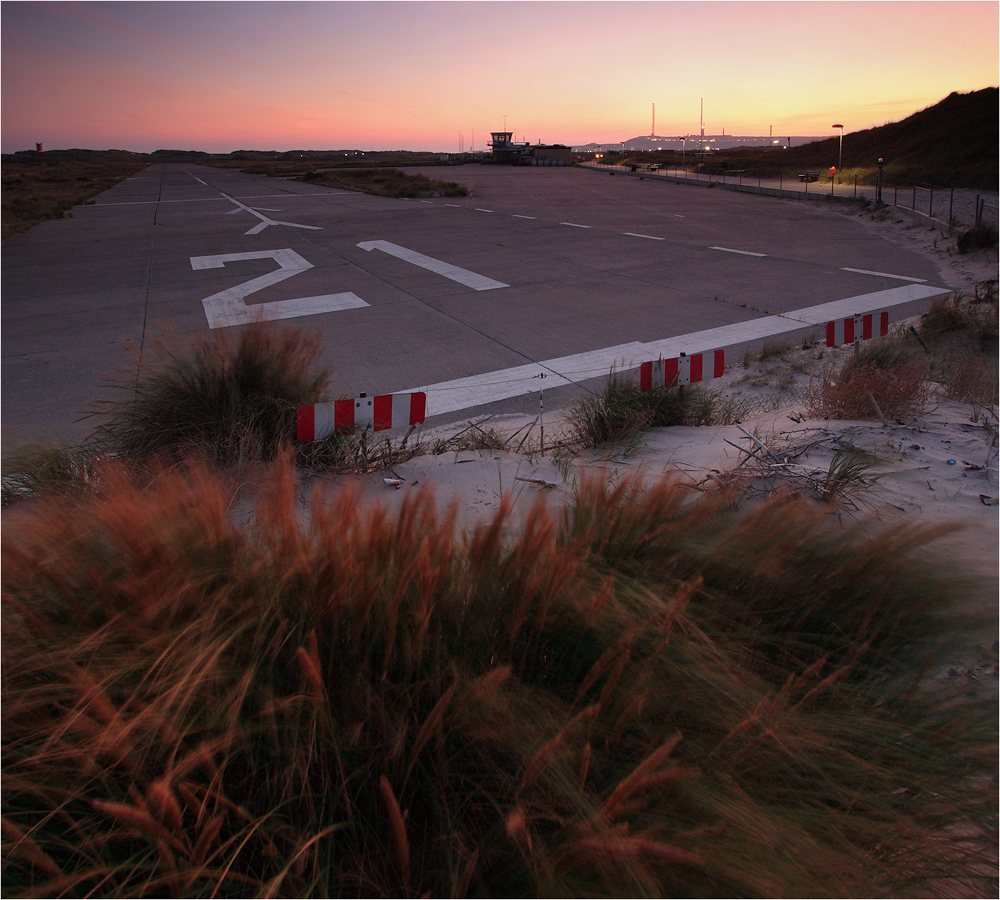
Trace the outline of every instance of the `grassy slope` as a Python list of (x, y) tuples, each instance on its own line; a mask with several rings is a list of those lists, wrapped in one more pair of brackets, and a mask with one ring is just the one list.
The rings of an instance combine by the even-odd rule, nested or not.
[[(874, 180), (879, 156), (885, 159), (885, 177), (888, 184), (925, 183), (996, 191), (1000, 173), (998, 162), (998, 134), (1000, 127), (997, 87), (964, 94), (952, 93), (940, 102), (901, 121), (844, 135), (842, 169), (846, 172), (856, 170), (860, 181)], [(828, 139), (785, 150), (726, 150), (712, 155), (713, 163), (728, 168), (740, 168), (765, 177), (793, 177), (807, 169), (825, 170), (838, 161), (840, 138), (838, 134)], [(674, 163), (680, 154), (642, 154), (640, 161)]]

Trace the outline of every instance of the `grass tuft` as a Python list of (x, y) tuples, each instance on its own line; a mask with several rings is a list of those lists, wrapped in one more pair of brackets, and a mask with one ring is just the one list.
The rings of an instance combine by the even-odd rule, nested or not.
[(594, 447), (610, 443), (634, 443), (642, 432), (651, 428), (679, 425), (704, 425), (712, 422), (717, 399), (715, 394), (698, 388), (671, 386), (643, 392), (635, 381), (612, 373), (601, 393), (583, 398), (569, 409), (566, 420), (572, 440)]
[(108, 378), (107, 385), (119, 396), (99, 402), (90, 415), (103, 418), (95, 437), (137, 462), (161, 455), (176, 459), (196, 453), (222, 465), (274, 459), (282, 445), (295, 435), (297, 406), (326, 400), (329, 370), (315, 367), (322, 348), (318, 337), (293, 328), (280, 329), (269, 323), (258, 323), (234, 329), (217, 330), (187, 347), (177, 338), (150, 341), (141, 356), (135, 351), (135, 367)]

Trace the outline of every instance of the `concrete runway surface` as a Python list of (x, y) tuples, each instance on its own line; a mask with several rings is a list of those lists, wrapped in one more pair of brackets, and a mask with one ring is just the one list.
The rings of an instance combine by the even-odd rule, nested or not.
[(734, 363), (742, 347), (775, 335), (822, 334), (827, 319), (889, 308), (891, 319), (910, 315), (947, 289), (932, 261), (868, 232), (856, 221), (797, 203), (681, 185), (661, 185), (570, 168), (443, 167), (422, 170), (431, 177), (463, 183), (473, 191), (467, 199), (395, 200), (201, 165), (153, 165), (63, 218), (44, 223), (2, 245), (2, 454), (10, 457), (26, 440), (81, 442), (95, 423), (75, 421), (97, 398), (109, 396), (101, 375), (129, 365), (128, 343), (140, 348), (166, 329), (196, 335), (266, 317), (320, 332), (337, 397), (427, 389), (429, 416), (443, 422), (483, 411), (537, 410), (538, 389), (544, 387), (547, 406), (598, 383), (614, 364), (621, 371), (649, 359), (724, 347)]

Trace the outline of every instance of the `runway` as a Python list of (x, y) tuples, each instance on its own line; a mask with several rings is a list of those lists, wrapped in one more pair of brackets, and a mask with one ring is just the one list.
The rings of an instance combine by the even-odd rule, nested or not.
[(3, 245), (3, 455), (30, 440), (79, 442), (94, 425), (77, 417), (106, 392), (101, 373), (126, 366), (165, 330), (201, 335), (263, 317), (320, 332), (336, 396), (427, 389), (429, 417), (466, 416), (473, 410), (514, 408), (543, 384), (555, 399), (595, 384), (613, 366), (626, 369), (656, 356), (728, 347), (731, 360), (744, 344), (777, 334), (821, 333), (827, 317), (888, 308), (892, 319), (907, 315), (948, 289), (930, 260), (867, 232), (855, 219), (826, 214), (801, 203), (611, 177), (565, 168), (443, 167), (420, 170), (432, 177), (463, 182), (473, 191), (468, 199), (396, 200), (203, 166), (154, 165), (72, 212), (74, 216), (45, 223)]

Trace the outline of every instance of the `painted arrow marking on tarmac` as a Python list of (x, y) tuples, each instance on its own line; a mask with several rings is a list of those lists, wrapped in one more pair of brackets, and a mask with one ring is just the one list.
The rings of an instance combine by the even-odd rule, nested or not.
[(269, 226), (278, 225), (309, 230), (323, 230), (320, 226), (312, 226), (271, 219), (260, 212), (224, 192), (219, 191), (225, 198), (236, 205), (239, 209), (233, 210), (227, 214), (233, 214), (243, 211), (247, 212), (261, 220), (259, 224), (247, 231), (244, 235), (254, 235), (260, 233)]
[(375, 240), (358, 243), (357, 247), (368, 252), (377, 249), (397, 258), (440, 275), (478, 291), (509, 287), (510, 285), (481, 275), (384, 240)]
[(636, 368), (650, 359), (675, 357), (682, 353), (699, 353), (787, 333), (809, 326), (822, 326), (829, 321), (859, 313), (866, 313), (949, 293), (949, 289), (924, 285), (909, 284), (895, 288), (847, 298), (778, 315), (773, 315), (646, 343), (633, 342), (565, 357), (527, 364), (459, 379), (412, 388), (406, 392), (422, 391), (427, 393), (427, 417), (440, 415), (537, 392), (539, 385), (537, 378), (542, 371), (546, 374), (545, 388), (565, 386), (607, 374), (613, 365), (618, 372)]

